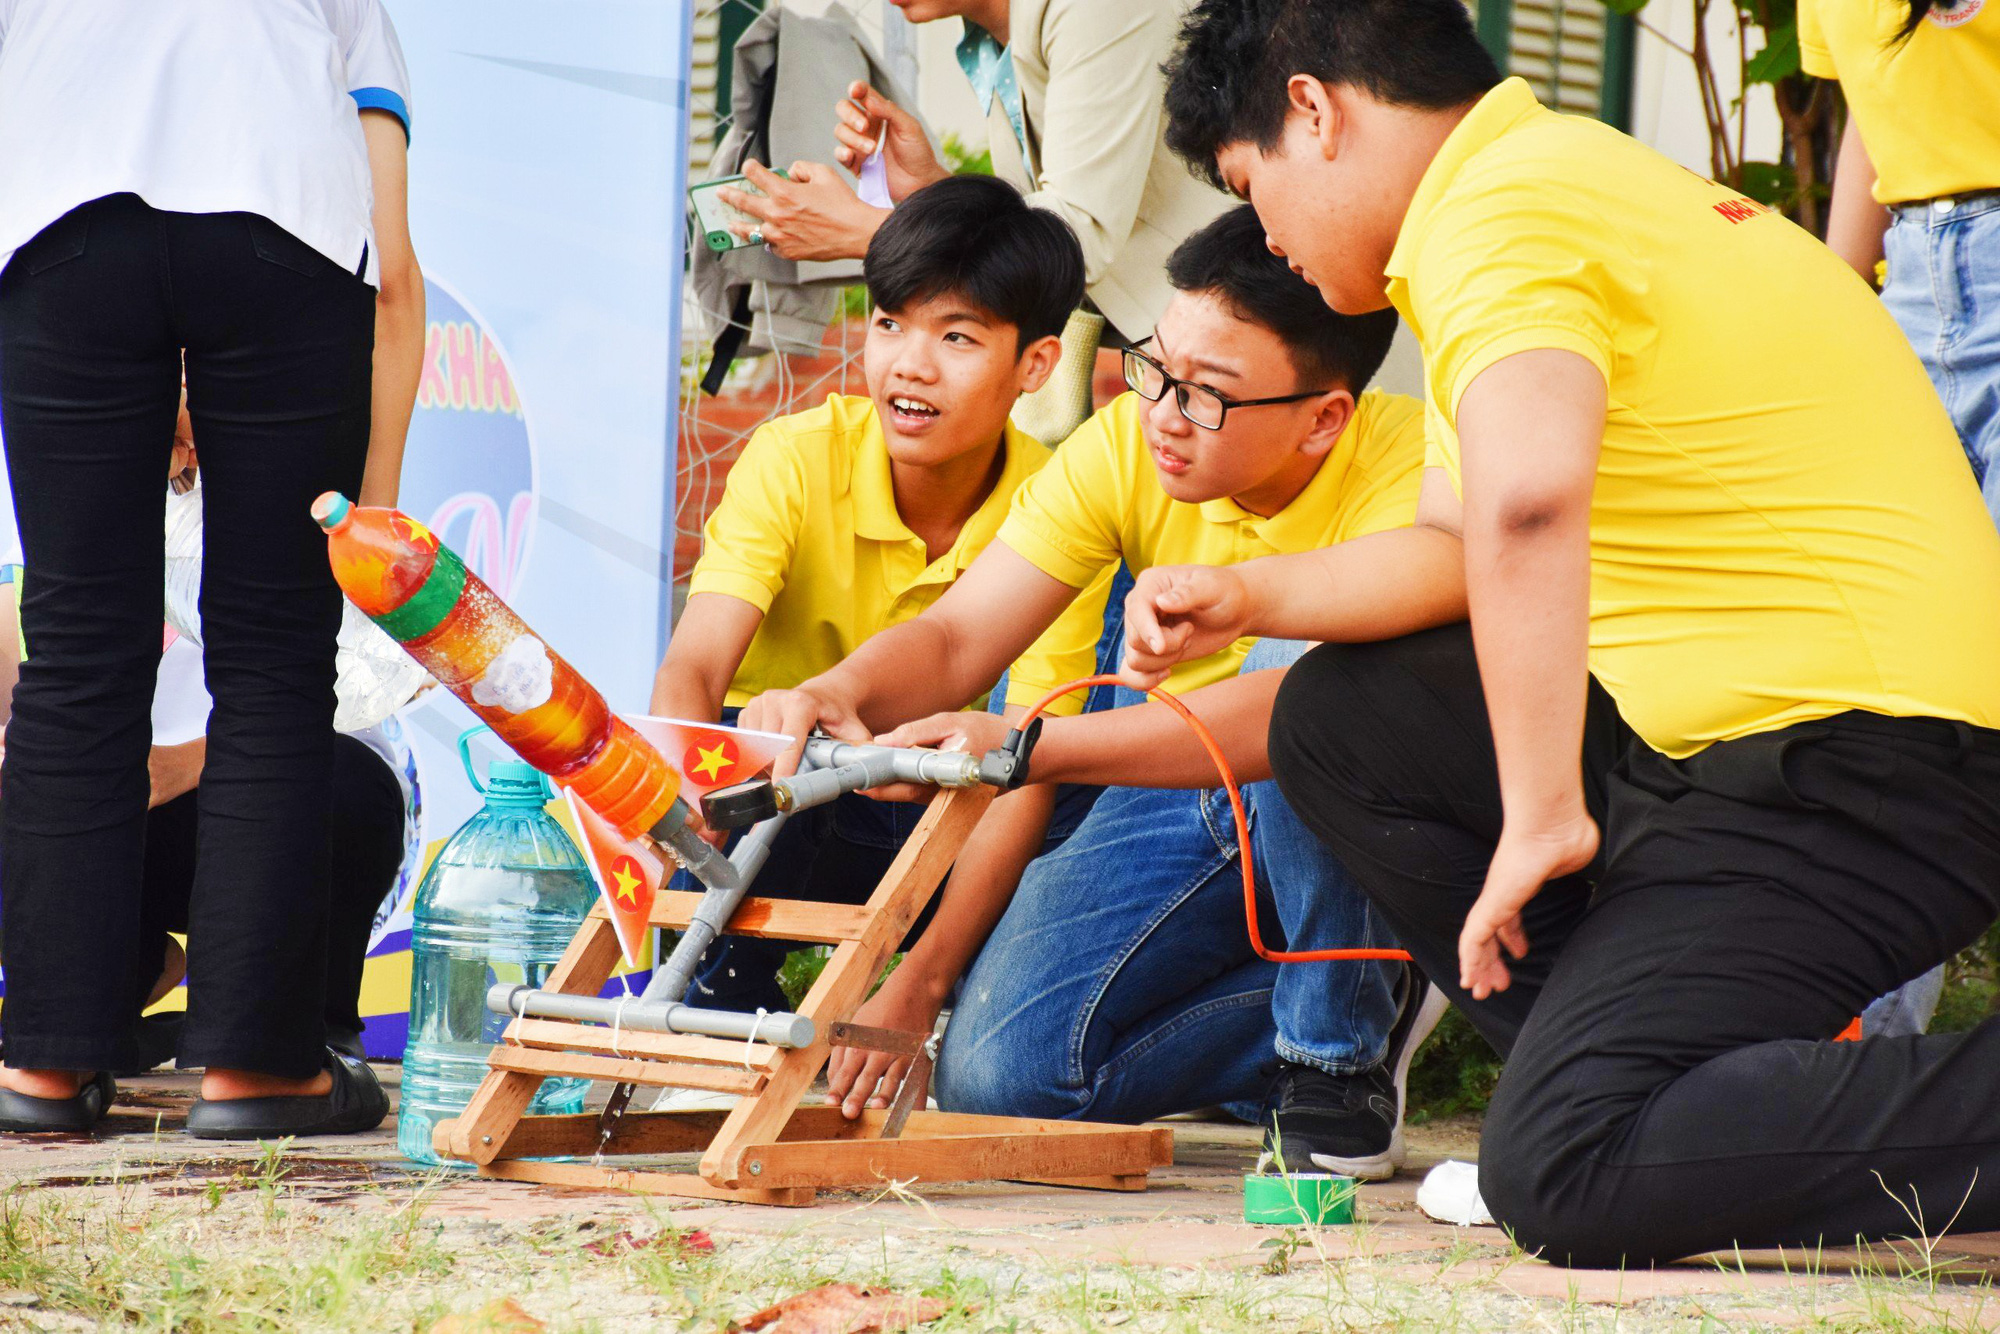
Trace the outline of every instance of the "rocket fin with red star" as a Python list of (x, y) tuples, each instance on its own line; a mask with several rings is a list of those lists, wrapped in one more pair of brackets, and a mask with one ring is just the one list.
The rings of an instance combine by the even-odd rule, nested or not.
[(648, 840), (623, 838), (616, 829), (577, 798), (573, 791), (565, 789), (563, 794), (582, 839), (582, 851), (611, 918), (625, 960), (632, 968), (642, 967), (653, 903), (669, 872), (665, 858)]
[(713, 790), (754, 779), (768, 773), (774, 761), (792, 742), (782, 734), (640, 715), (625, 715), (623, 720), (651, 744), (682, 774), (684, 793), (693, 804)]

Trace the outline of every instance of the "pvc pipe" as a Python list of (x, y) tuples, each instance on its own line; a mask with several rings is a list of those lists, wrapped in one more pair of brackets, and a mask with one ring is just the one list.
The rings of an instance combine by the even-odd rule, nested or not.
[(812, 1045), (815, 1027), (810, 1020), (793, 1013), (757, 1015), (692, 1007), (673, 1000), (590, 997), (545, 991), (516, 984), (496, 984), (487, 993), (487, 1008), (494, 1013), (597, 1023), (635, 1031), (696, 1034), (726, 1039), (753, 1040), (782, 1048), (803, 1048)]

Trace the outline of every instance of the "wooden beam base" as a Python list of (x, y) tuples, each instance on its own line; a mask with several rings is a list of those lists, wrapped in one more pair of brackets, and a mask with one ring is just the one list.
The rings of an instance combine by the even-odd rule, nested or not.
[[(543, 1184), (793, 1207), (809, 1205), (821, 1189), (880, 1189), (889, 1184), (1011, 1179), (1122, 1192), (1144, 1189), (1149, 1171), (1172, 1161), (1172, 1132), (1161, 1129), (918, 1111), (902, 1114), (873, 1109), (850, 1121), (836, 1105), (800, 1105), (829, 1054), (834, 1028), (849, 1024), (884, 965), (933, 894), (994, 793), (984, 787), (940, 793), (866, 904), (858, 907), (749, 900), (730, 921), (730, 931), (837, 942), (836, 950), (797, 1012), (815, 1024), (813, 1046), (790, 1050), (687, 1035), (620, 1032), (598, 1025), (517, 1017), (490, 1058), (491, 1071), (461, 1117), (438, 1124), (433, 1140), (441, 1153), (476, 1163), (484, 1176)], [(742, 1094), (729, 1111), (627, 1112), (612, 1119), (608, 1141), (599, 1115), (526, 1116), (526, 1106), (543, 1079), (560, 1077)], [(601, 908), (588, 917), (546, 987), (569, 994), (595, 995), (610, 973), (617, 946)], [(702, 1153), (694, 1173), (615, 1165), (610, 1160)], [(655, 904), (654, 922), (679, 924), (697, 906), (696, 896), (664, 893)]]
[(696, 1175), (594, 1167), (586, 1163), (559, 1163), (505, 1159), (481, 1167), (480, 1176), (590, 1189), (608, 1189), (709, 1200), (796, 1207), (812, 1204), (816, 1193), (811, 1187), (776, 1189), (732, 1189), (714, 1186)]

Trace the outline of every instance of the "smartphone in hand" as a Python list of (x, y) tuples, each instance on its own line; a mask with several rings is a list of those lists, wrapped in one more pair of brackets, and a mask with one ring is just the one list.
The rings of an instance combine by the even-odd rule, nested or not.
[[(754, 233), (759, 224), (758, 218), (724, 202), (717, 192), (724, 187), (732, 187), (749, 194), (761, 196), (764, 192), (741, 174), (699, 183), (688, 188), (688, 195), (695, 223), (710, 250), (719, 253), (763, 243), (737, 234), (731, 227), (742, 226)], [(778, 171), (776, 175), (785, 176), (786, 172)]]

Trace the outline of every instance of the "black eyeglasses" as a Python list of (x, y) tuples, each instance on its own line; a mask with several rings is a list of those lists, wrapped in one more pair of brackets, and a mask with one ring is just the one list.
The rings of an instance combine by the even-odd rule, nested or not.
[[(1138, 344), (1123, 349), (1124, 375), (1129, 387), (1150, 403), (1159, 401), (1170, 388), (1175, 392), (1177, 406), (1182, 415), (1195, 426), (1210, 430), (1220, 430), (1230, 409), (1299, 402), (1331, 391), (1322, 389), (1281, 396), (1247, 400), (1231, 399), (1204, 385), (1174, 377), (1160, 363), (1138, 350)], [(1153, 341), (1152, 335), (1140, 343)]]

